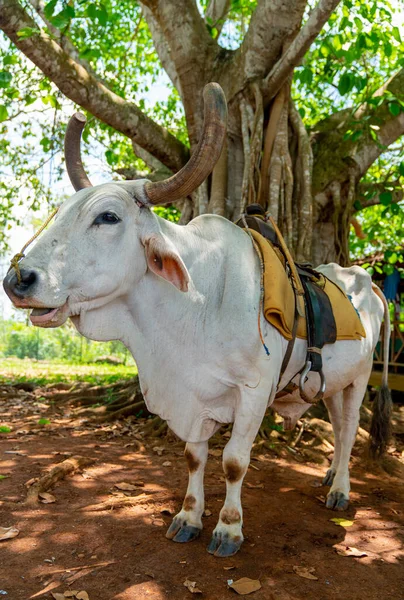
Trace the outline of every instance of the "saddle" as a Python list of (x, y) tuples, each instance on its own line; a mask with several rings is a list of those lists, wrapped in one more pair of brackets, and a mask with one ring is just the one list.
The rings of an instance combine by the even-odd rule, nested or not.
[[(322, 349), (325, 344), (332, 344), (338, 339), (358, 339), (366, 335), (354, 308), (350, 301), (339, 287), (313, 268), (309, 263), (295, 264), (274, 221), (269, 222), (262, 207), (256, 203), (246, 207), (246, 213), (236, 224), (244, 228), (258, 245), (264, 257), (264, 269), (267, 262), (272, 278), (279, 288), (277, 297), (269, 309), (265, 306), (264, 313), (267, 320), (278, 329), (289, 342), (282, 366), (280, 378), (286, 370), (294, 345), (296, 337), (307, 339), (307, 352), (305, 364), (300, 372), (299, 386), (301, 397), (308, 403), (316, 402), (324, 397), (326, 383), (322, 368)], [(304, 385), (310, 371), (319, 373), (321, 382), (319, 390), (313, 399), (306, 395)], [(332, 304), (342, 304), (337, 324)], [(292, 392), (296, 384), (289, 384), (293, 386), (287, 392)], [(274, 286), (267, 282), (265, 288)], [(303, 297), (303, 312), (300, 304)], [(348, 312), (350, 319), (345, 318)]]

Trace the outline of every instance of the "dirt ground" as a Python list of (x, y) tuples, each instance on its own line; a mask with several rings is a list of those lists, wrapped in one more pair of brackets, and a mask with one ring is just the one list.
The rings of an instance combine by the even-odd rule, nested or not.
[[(183, 584), (186, 579), (195, 582), (207, 600), (223, 600), (237, 597), (227, 582), (245, 577), (259, 580), (262, 588), (249, 596), (255, 600), (404, 600), (404, 483), (399, 478), (388, 475), (378, 467), (369, 468), (356, 451), (352, 467), (352, 504), (346, 513), (334, 513), (323, 506), (326, 490), (320, 483), (328, 464), (325, 457), (320, 465), (287, 450), (275, 453), (268, 450), (255, 452), (245, 480), (243, 495), (245, 541), (239, 554), (228, 559), (215, 558), (205, 551), (224, 499), (224, 485), (218, 448), (214, 448), (208, 464), (205, 483), (207, 513), (201, 538), (188, 544), (177, 544), (166, 539), (164, 535), (173, 515), (180, 509), (187, 482), (183, 445), (172, 439), (143, 438), (141, 428), (123, 424), (88, 426), (66, 405), (60, 408), (41, 399), (34, 403), (25, 401), (23, 392), (0, 396), (1, 421), (12, 426), (12, 432), (0, 434), (0, 474), (7, 477), (1, 479), (0, 526), (19, 528), (18, 537), (0, 542), (0, 595), (9, 600), (50, 599), (69, 590), (86, 591), (90, 600), (180, 600), (191, 598), (191, 593)], [(23, 503), (27, 493), (26, 483), (70, 455), (90, 457), (95, 463), (59, 482), (49, 491), (55, 498), (55, 503), (30, 506)], [(367, 554), (361, 558), (340, 555), (336, 551), (354, 547)], [(316, 579), (301, 578), (293, 567), (313, 568)], [(343, 527), (330, 521), (335, 517), (347, 517), (354, 525)], [(123, 482), (131, 484), (131, 489), (122, 491), (113, 486)], [(49, 423), (38, 425), (39, 419), (49, 419)]]

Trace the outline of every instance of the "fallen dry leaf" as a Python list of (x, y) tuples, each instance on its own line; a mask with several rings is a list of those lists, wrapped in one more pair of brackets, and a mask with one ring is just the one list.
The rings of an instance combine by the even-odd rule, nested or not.
[(299, 576), (306, 579), (314, 580), (318, 580), (318, 577), (314, 576), (315, 568), (313, 567), (293, 566), (293, 571)]
[(166, 461), (163, 463), (162, 464), (163, 467), (168, 467), (172, 465), (173, 464), (169, 461)]
[(318, 488), (323, 486), (322, 481), (318, 480), (315, 480), (310, 483), (310, 486), (314, 488)]
[(152, 450), (157, 453), (158, 456), (162, 456), (163, 453), (165, 449), (163, 446), (154, 446)]
[(365, 557), (369, 555), (365, 552), (353, 547), (346, 546), (344, 550), (344, 548), (336, 548), (336, 552), (341, 556), (355, 557), (358, 558)]
[(80, 591), (76, 596), (76, 599), (79, 600), (89, 600), (89, 596), (87, 592), (83, 590), (84, 591)]
[(6, 528), (2, 527), (0, 527), (0, 541), (11, 539), (15, 537), (19, 534), (19, 530), (13, 527)]
[(75, 598), (79, 592), (78, 590), (69, 590), (65, 592), (64, 593), (64, 597), (67, 598)]
[(260, 471), (260, 469), (256, 466), (253, 464), (251, 462), (249, 466), (253, 469), (257, 471)]
[(222, 450), (220, 449), (209, 449), (208, 452), (209, 455), (216, 457), (221, 457), (222, 455)]
[(170, 516), (174, 513), (173, 512), (171, 509), (167, 508), (164, 508), (160, 510), (161, 515)]
[(353, 525), (354, 523), (354, 521), (345, 519), (344, 518), (340, 518), (336, 517), (338, 518), (332, 518), (329, 520), (340, 526), (345, 527), (349, 527)]
[(34, 477), (29, 480), (24, 484), (26, 488), (28, 488), (39, 480), (39, 478), (38, 477)]
[(51, 494), (46, 492), (42, 492), (38, 494), (40, 501), (45, 504), (54, 503), (56, 502), (56, 497)]
[(208, 509), (207, 508), (204, 512), (204, 514), (207, 518), (208, 517), (212, 515), (212, 512)]
[(55, 600), (65, 600), (65, 595), (61, 593), (52, 592), (51, 594), (54, 599)]
[(233, 565), (229, 565), (231, 566), (227, 566), (223, 567), (226, 571), (235, 569), (235, 566)]
[(154, 519), (152, 522), (153, 525), (161, 527), (166, 525), (165, 521), (162, 519)]
[(248, 482), (246, 482), (246, 487), (248, 487), (250, 489), (262, 489), (264, 488), (264, 484), (263, 483), (257, 484), (252, 484)]
[(136, 490), (136, 486), (132, 484), (130, 484), (126, 482), (121, 482), (114, 485), (117, 489), (124, 491), (132, 491)]
[(191, 593), (196, 594), (200, 594), (203, 592), (198, 588), (196, 586), (196, 582), (191, 581), (187, 579), (186, 579), (183, 584)]
[(261, 584), (259, 580), (255, 580), (245, 577), (231, 583), (228, 587), (236, 591), (240, 595), (247, 595), (261, 589)]

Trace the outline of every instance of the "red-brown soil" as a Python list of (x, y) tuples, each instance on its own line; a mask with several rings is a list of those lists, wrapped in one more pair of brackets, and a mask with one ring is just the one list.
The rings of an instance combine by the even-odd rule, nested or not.
[[(164, 535), (173, 514), (180, 509), (187, 482), (187, 476), (182, 445), (175, 441), (148, 438), (143, 441), (136, 428), (119, 424), (95, 428), (84, 425), (65, 404), (60, 410), (45, 403), (24, 403), (21, 396), (13, 398), (8, 394), (0, 403), (2, 418), (13, 427), (11, 434), (0, 434), (0, 474), (8, 476), (0, 481), (0, 527), (18, 527), (21, 533), (15, 538), (0, 542), (0, 595), (7, 600), (52, 599), (51, 591), (61, 593), (70, 589), (87, 591), (90, 600), (181, 600), (193, 597), (183, 583), (187, 579), (195, 582), (207, 600), (223, 600), (237, 597), (226, 582), (244, 577), (260, 580), (262, 588), (249, 596), (258, 600), (404, 600), (404, 485), (402, 480), (387, 474), (378, 467), (368, 468), (360, 457), (354, 457), (352, 472), (352, 503), (347, 513), (332, 513), (322, 504), (327, 488), (317, 487), (327, 467), (295, 457), (288, 451), (279, 457), (267, 450), (256, 455), (246, 477), (243, 494), (245, 541), (240, 553), (228, 559), (219, 559), (207, 554), (206, 548), (224, 498), (224, 486), (219, 456), (210, 456), (206, 476), (206, 507), (212, 514), (204, 518), (204, 530), (200, 539), (184, 545), (167, 540)], [(22, 503), (26, 495), (25, 483), (65, 458), (64, 453), (87, 456), (95, 460), (94, 465), (61, 481), (50, 492), (56, 497), (56, 503), (27, 506)], [(137, 489), (126, 493), (133, 498), (133, 506), (95, 511), (91, 507), (114, 497), (126, 497), (113, 486), (121, 481), (135, 485)], [(368, 554), (363, 559), (337, 555), (336, 548), (357, 547)], [(317, 580), (302, 579), (293, 570), (293, 566), (314, 567)], [(343, 516), (355, 522), (345, 529), (329, 519)], [(41, 427), (36, 424), (41, 417), (48, 417), (51, 423)], [(114, 563), (92, 570), (91, 565), (109, 561)], [(69, 585), (67, 579), (75, 574), (82, 575)]]

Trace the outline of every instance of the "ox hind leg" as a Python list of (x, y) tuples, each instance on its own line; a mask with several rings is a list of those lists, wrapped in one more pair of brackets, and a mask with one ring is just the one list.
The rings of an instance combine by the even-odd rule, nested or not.
[(242, 528), (243, 524), (241, 500), (241, 491), (243, 480), (249, 465), (251, 448), (258, 431), (264, 415), (267, 403), (267, 396), (260, 402), (259, 398), (253, 399), (250, 410), (246, 408), (236, 414), (231, 437), (223, 452), (223, 468), (226, 480), (226, 498), (220, 513), (218, 522), (215, 528), (207, 552), (219, 557), (226, 557), (234, 555), (240, 549), (243, 539)]
[(189, 480), (188, 487), (181, 511), (175, 516), (166, 534), (166, 538), (182, 543), (191, 541), (199, 537), (202, 527), (202, 516), (204, 509), (204, 490), (203, 486), (204, 474), (208, 453), (208, 442), (201, 442), (199, 443), (187, 443), (185, 449), (185, 456), (188, 464)]
[(342, 511), (348, 507), (350, 486), (349, 464), (352, 448), (355, 440), (359, 422), (359, 410), (365, 395), (369, 374), (358, 376), (357, 380), (327, 402), (327, 407), (330, 411), (330, 417), (333, 425), (335, 437), (335, 450), (334, 459), (330, 469), (326, 476), (326, 482), (332, 485), (327, 497), (326, 506), (331, 509)]
[(334, 454), (332, 462), (323, 480), (323, 485), (331, 486), (335, 477), (339, 462), (340, 457), (341, 443), (340, 438), (342, 423), (343, 401), (343, 391), (342, 391), (324, 400), (324, 402), (327, 408), (334, 434)]

